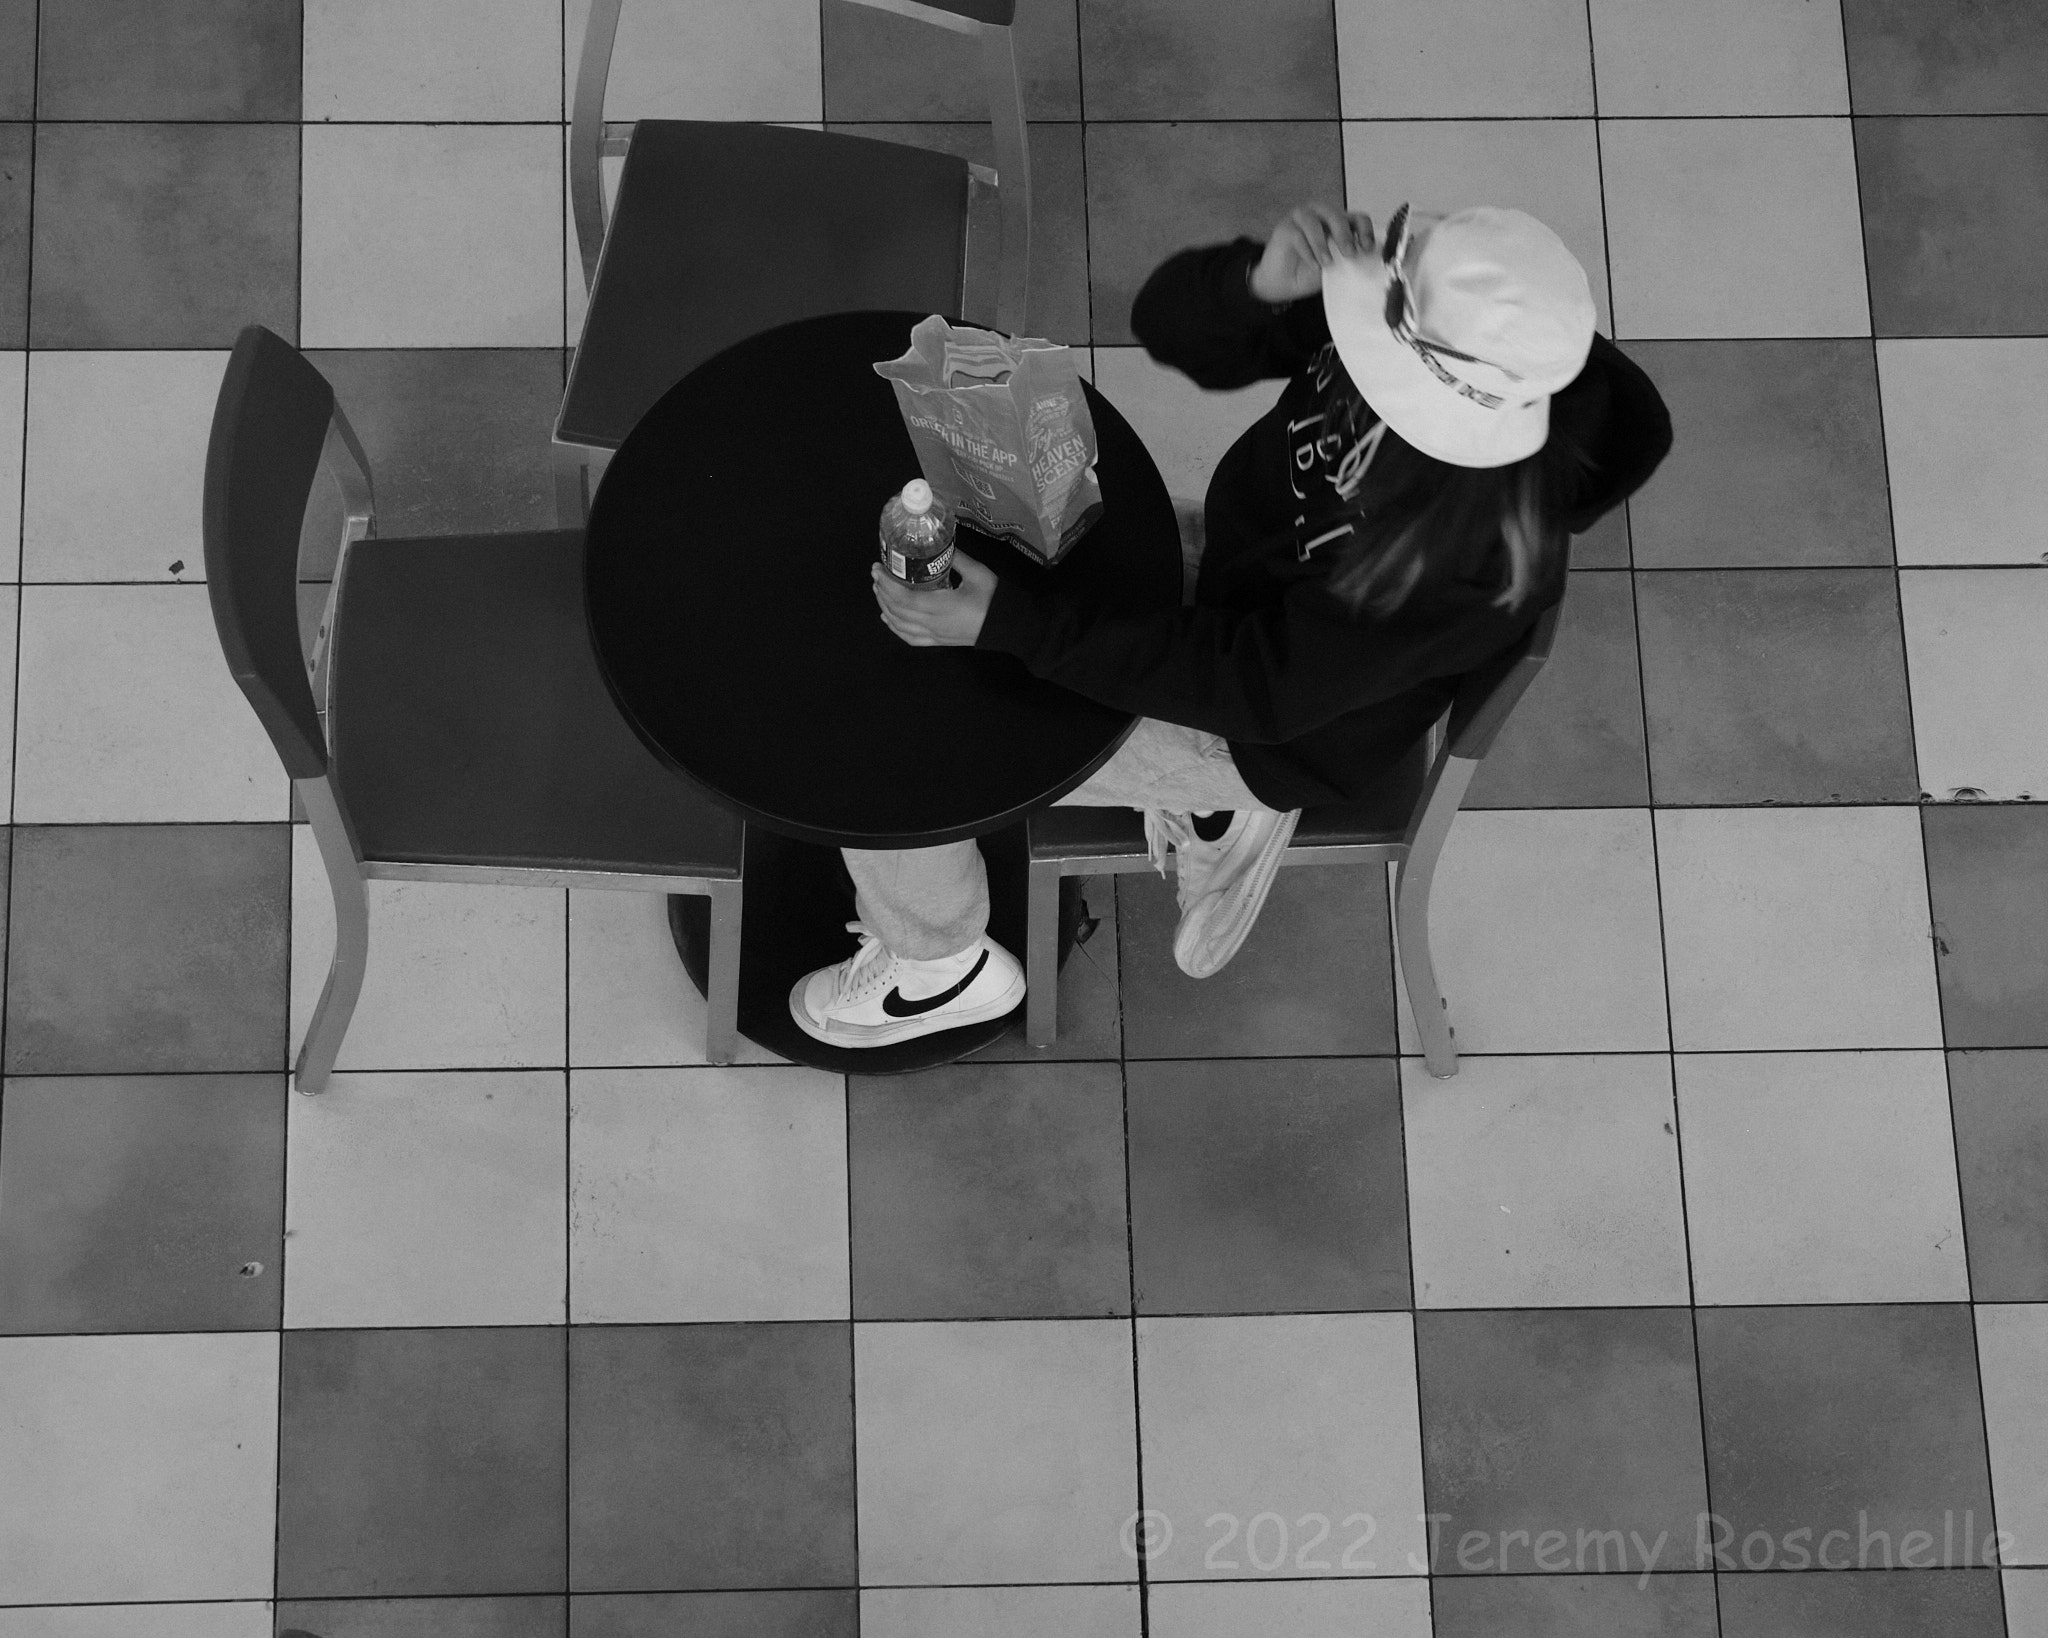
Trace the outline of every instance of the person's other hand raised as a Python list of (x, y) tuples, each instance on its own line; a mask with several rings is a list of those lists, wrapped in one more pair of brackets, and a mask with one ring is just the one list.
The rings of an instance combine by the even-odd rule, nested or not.
[(883, 621), (896, 636), (913, 646), (972, 646), (978, 637), (997, 582), (995, 573), (956, 548), (952, 564), (960, 584), (949, 589), (914, 589), (901, 584), (877, 563), (870, 565), (871, 579)]
[(1262, 256), (1249, 275), (1252, 294), (1272, 304), (1312, 295), (1320, 289), (1323, 269), (1340, 256), (1364, 255), (1376, 244), (1373, 222), (1365, 213), (1345, 213), (1312, 201), (1291, 211), (1271, 232)]

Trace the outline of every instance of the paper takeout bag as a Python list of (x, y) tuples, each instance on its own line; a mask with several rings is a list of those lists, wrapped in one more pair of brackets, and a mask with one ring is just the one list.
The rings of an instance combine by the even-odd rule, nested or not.
[(898, 359), (875, 363), (875, 372), (891, 381), (925, 480), (973, 527), (1016, 544), (1044, 564), (1057, 562), (1100, 515), (1103, 503), (1094, 468), (1097, 450), (1094, 427), (1069, 348), (1040, 339), (1005, 337), (990, 331), (951, 324), (934, 314), (912, 328), (910, 349)]

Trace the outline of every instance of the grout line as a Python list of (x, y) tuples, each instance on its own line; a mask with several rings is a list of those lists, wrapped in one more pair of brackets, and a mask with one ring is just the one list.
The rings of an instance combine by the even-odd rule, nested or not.
[[(472, 119), (426, 118), (351, 119), (81, 118), (45, 118), (36, 122), (49, 127), (164, 126), (288, 127), (321, 129), (444, 128), (548, 128), (562, 123), (552, 118), (506, 118)], [(1073, 119), (1031, 120), (1033, 124), (1182, 125), (1487, 124), (1568, 123), (1597, 117), (1581, 113), (1454, 114), (1444, 115), (1411, 114), (1371, 117), (1280, 115), (1180, 119), (1168, 117), (1093, 119), (1084, 113)], [(2021, 111), (1966, 111), (1857, 113), (1833, 112), (1617, 114), (1596, 116), (1642, 124), (1713, 123), (1767, 123), (1845, 121), (1957, 121), (1972, 120), (2048, 121), (2048, 113)], [(918, 121), (831, 118), (829, 124), (986, 123), (972, 120)], [(775, 120), (767, 123), (801, 125), (827, 121)]]
[[(442, 1329), (509, 1331), (606, 1329), (629, 1330), (729, 1329), (734, 1326), (815, 1327), (828, 1324), (866, 1327), (1096, 1324), (1130, 1316), (1078, 1313), (930, 1314), (863, 1318), (855, 1322), (830, 1314), (765, 1319), (691, 1318), (585, 1321), (567, 1324), (512, 1320), (446, 1326), (444, 1322), (368, 1324), (311, 1324), (222, 1331), (218, 1328), (9, 1332), (0, 1341), (22, 1336), (58, 1338), (179, 1335), (280, 1335), (410, 1333)], [(1709, 1303), (1697, 1310), (1682, 1303), (1584, 1303), (1445, 1305), (1345, 1308), (1230, 1310), (1148, 1310), (1142, 1317), (1148, 1320), (1284, 1320), (1300, 1318), (1406, 1316), (1412, 1321), (1423, 1314), (1652, 1313), (1837, 1311), (1845, 1307), (1899, 1309), (1963, 1308), (1969, 1305), (1952, 1298), (1884, 1299), (1876, 1301), (1824, 1301)]]
[[(2033, 1043), (2006, 1044), (1992, 1047), (1948, 1046), (1738, 1047), (1691, 1049), (1546, 1049), (1484, 1052), (1459, 1050), (1460, 1061), (1488, 1062), (1558, 1058), (1645, 1058), (1788, 1057), (1805, 1055), (1858, 1056), (1950, 1052), (2023, 1052), (2048, 1050), (2048, 1039)], [(715, 1065), (652, 1062), (628, 1064), (561, 1064), (372, 1066), (337, 1072), (360, 1078), (382, 1076), (543, 1074), (556, 1071), (613, 1074), (675, 1073), (710, 1069), (760, 1071), (806, 1067), (785, 1062)], [(1091, 1058), (962, 1060), (978, 1066), (1043, 1062), (1063, 1065), (1127, 1063), (1352, 1063), (1388, 1060), (1422, 1062), (1420, 1052), (1381, 1053), (1213, 1054)], [(128, 1071), (89, 1070), (20, 1070), (7, 1076), (14, 1081), (88, 1079)], [(206, 1070), (184, 1069), (148, 1071), (153, 1074), (276, 1074), (277, 1068)]]

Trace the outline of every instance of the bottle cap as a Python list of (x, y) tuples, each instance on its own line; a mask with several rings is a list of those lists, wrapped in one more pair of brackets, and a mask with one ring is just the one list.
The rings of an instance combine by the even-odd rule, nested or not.
[(901, 500), (906, 510), (913, 514), (922, 514), (931, 508), (934, 497), (929, 483), (921, 478), (907, 483), (901, 493)]

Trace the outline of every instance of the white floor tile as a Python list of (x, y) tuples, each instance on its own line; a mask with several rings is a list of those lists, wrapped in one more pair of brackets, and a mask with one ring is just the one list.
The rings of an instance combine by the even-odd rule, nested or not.
[(22, 579), (33, 581), (204, 581), (205, 574), (201, 523), (205, 465), (213, 412), (228, 354), (220, 351), (35, 352), (28, 387), (27, 470), (22, 522)]
[(1405, 1577), (1382, 1581), (1282, 1580), (1204, 1585), (1154, 1583), (1150, 1594), (1151, 1638), (1262, 1638), (1283, 1632), (1290, 1638), (1352, 1638), (1367, 1633), (1373, 1638), (1429, 1638), (1432, 1630), (1429, 1584), (1423, 1577)]
[[(1460, 1053), (1613, 1052), (1663, 1051), (1668, 1043), (1650, 819), (1645, 810), (1467, 810), (1457, 815), (1433, 880), (1429, 917), (1432, 954)], [(1397, 961), (1397, 1018), (1402, 1053), (1421, 1052)]]
[(1659, 810), (1655, 815), (1675, 1050), (1686, 1051), (1939, 1047), (1942, 1041), (1919, 815), (1913, 807)]
[(1584, 266), (1594, 296), (1599, 328), (1610, 331), (1607, 254), (1594, 121), (1589, 118), (1544, 120), (1379, 120), (1346, 122), (1343, 129), (1347, 208), (1367, 212), (1381, 225), (1404, 200), (1419, 211), (1448, 212), (1477, 204), (1524, 210), (1553, 229)]
[(12, 1604), (113, 1601), (264, 1599), (273, 1592), (279, 1336), (273, 1332), (213, 1334), (11, 1337), (0, 1340), (0, 1543), (0, 1599)]
[(2041, 638), (2048, 625), (2048, 566), (2020, 569), (1905, 570), (1899, 575), (1904, 637), (1919, 776), (1922, 789), (1943, 800), (1960, 788), (1980, 789), (1989, 800), (2048, 799), (2048, 651)]
[(864, 1638), (1040, 1638), (1057, 1633), (1063, 1638), (1139, 1638), (1143, 1626), (1136, 1586), (1102, 1586), (867, 1588), (860, 1594), (860, 1631)]
[(1584, 0), (1525, 0), (1508, 7), (1491, 0), (1434, 0), (1426, 6), (1407, 0), (1335, 0), (1341, 107), (1344, 119), (1589, 116), (1595, 112)]
[(2013, 1565), (2048, 1565), (2048, 1304), (1981, 1305), (1975, 1312), (1994, 1498), (1999, 1528), (2012, 1536), (2010, 1551), (2001, 1550), (2002, 1562)]
[[(19, 588), (12, 585), (0, 586), (0, 730), (9, 730), (15, 719), (16, 663), (18, 624)], [(14, 731), (0, 731), (0, 822), (10, 822), (12, 817), (13, 789)]]
[[(668, 926), (666, 895), (605, 890), (572, 890), (569, 894), (569, 1062), (576, 1066), (705, 1065), (706, 1008), (704, 999), (683, 968)], [(736, 1062), (773, 1065), (787, 1061), (740, 1036)]]
[(1600, 112), (1607, 117), (1848, 114), (1850, 108), (1841, 15), (1837, 7), (1804, 0), (1592, 0), (1589, 9)]
[(443, 125), (307, 126), (302, 152), (301, 343), (306, 348), (552, 346), (562, 345), (562, 136), (554, 125)]
[(1151, 454), (1171, 495), (1199, 500), (1205, 495), (1216, 464), (1240, 435), (1277, 402), (1285, 383), (1276, 379), (1225, 392), (1207, 392), (1178, 371), (1154, 361), (1142, 347), (1096, 347), (1094, 351), (1094, 384), (1127, 420)]
[(264, 1600), (227, 1603), (148, 1604), (110, 1604), (0, 1609), (0, 1638), (270, 1638), (274, 1631), (271, 1605)]
[[(1150, 1561), (1154, 1580), (1250, 1579), (1283, 1573), (1331, 1576), (1415, 1575), (1427, 1565), (1413, 1325), (1408, 1313), (1138, 1319), (1137, 1342), (1146, 1507), (1166, 1516), (1173, 1537)], [(1328, 1536), (1309, 1542), (1315, 1526), (1296, 1522), (1311, 1515), (1330, 1521)], [(1361, 1514), (1377, 1525), (1361, 1546)]]
[(268, 736), (227, 669), (203, 585), (28, 586), (22, 593), (14, 817), (20, 823), (279, 821), (289, 816), (288, 780)]
[(1686, 1304), (1691, 1298), (1669, 1061), (1662, 1054), (1602, 1056), (1470, 1057), (1453, 1080), (1438, 1083), (1415, 1058), (1402, 1064), (1402, 1094), (1415, 1300), (1417, 1307), (1510, 1307)]
[(2008, 1638), (2048, 1638), (2048, 1569), (2005, 1569), (2003, 1576)]
[(1724, 1304), (1967, 1301), (1969, 1288), (1945, 1063), (1940, 1051), (1727, 1053), (1681, 1056), (1676, 1063), (1689, 1232), (1697, 1303)]
[(1627, 338), (1866, 335), (1870, 332), (1857, 178), (1849, 120), (1844, 119), (1602, 120), (1600, 135), (1616, 333)]
[(850, 1314), (845, 1077), (800, 1067), (577, 1071), (571, 1084), (572, 1318), (576, 1323), (678, 1323), (842, 1319)]
[(1117, 1581), (1134, 1574), (1132, 1560), (1118, 1545), (1118, 1532), (1134, 1510), (1137, 1487), (1131, 1328), (1125, 1319), (858, 1323), (853, 1326), (856, 1406), (855, 1440), (862, 1580), (874, 1584), (948, 1585)]
[(563, 117), (557, 37), (561, 0), (438, 0), (427, 6), (408, 0), (306, 0), (303, 16), (303, 116), (306, 121), (493, 121), (556, 120)]
[(2048, 558), (2048, 338), (1879, 339), (1876, 348), (1897, 561), (1909, 565), (2040, 564)]
[(288, 1327), (548, 1325), (566, 1322), (567, 1196), (566, 1082), (560, 1070), (336, 1075), (319, 1096), (292, 1098), (289, 1110), (284, 1324)]
[[(559, 890), (380, 880), (369, 882), (369, 958), (362, 992), (337, 1062), (338, 1070), (557, 1067), (564, 1065), (565, 895)], [(293, 833), (291, 1048), (295, 1057), (328, 974), (334, 947), (333, 900), (309, 827), (298, 824)]]
[[(820, 20), (817, 0), (694, 0), (687, 6), (627, 2), (622, 13), (614, 47), (604, 113), (613, 122), (647, 117), (776, 122), (818, 121), (823, 118)], [(564, 7), (564, 97), (572, 100), (583, 47), (588, 0), (566, 0)]]
[(0, 579), (19, 579), (20, 531), (23, 500), (23, 455), (26, 406), (27, 354), (19, 351), (0, 352)]

